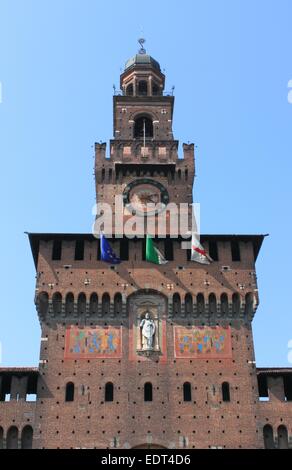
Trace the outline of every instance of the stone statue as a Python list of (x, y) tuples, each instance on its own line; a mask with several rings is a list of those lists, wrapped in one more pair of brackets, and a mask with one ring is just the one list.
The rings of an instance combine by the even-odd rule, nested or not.
[(140, 323), (140, 328), (142, 328), (142, 346), (143, 350), (152, 349), (153, 349), (153, 339), (155, 332), (155, 325), (154, 321), (150, 318), (149, 312), (145, 312), (145, 316)]

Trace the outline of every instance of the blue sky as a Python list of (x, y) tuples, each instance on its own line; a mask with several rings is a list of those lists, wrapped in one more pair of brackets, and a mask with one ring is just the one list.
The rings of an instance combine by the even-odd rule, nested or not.
[(288, 366), (288, 340), (292, 338), (292, 314), (289, 300), (291, 255), (291, 145), (292, 105), (288, 101), (288, 81), (292, 79), (291, 42), (292, 3), (288, 0), (215, 0), (147, 1), (41, 0), (0, 0), (0, 81), (2, 85), (2, 101), (0, 105), (1, 208), (2, 216), (1, 232), (0, 339), (2, 346), (2, 365), (38, 365), (40, 328), (34, 306), (35, 271), (25, 231), (38, 232), (90, 232), (92, 220), (91, 209), (94, 202), (93, 147), (95, 141), (108, 141), (112, 136), (112, 84), (119, 85), (119, 75), (126, 60), (138, 51), (137, 39), (143, 26), (147, 52), (159, 61), (167, 76), (167, 90), (175, 84), (174, 134), (181, 142), (195, 142), (197, 175), (195, 186), (195, 200), (201, 204), (201, 229), (203, 233), (268, 233), (257, 263), (257, 268), (261, 303), (253, 323), (256, 357), (258, 366)]

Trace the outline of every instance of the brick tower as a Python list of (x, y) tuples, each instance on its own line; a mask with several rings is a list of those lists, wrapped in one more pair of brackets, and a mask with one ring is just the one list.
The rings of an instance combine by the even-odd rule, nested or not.
[[(0, 426), (0, 446), (11, 448), (23, 447), (48, 448), (235, 448), (288, 447), (292, 410), (286, 402), (292, 399), (291, 369), (256, 369), (251, 324), (258, 302), (255, 264), (263, 239), (263, 235), (201, 235), (201, 242), (214, 261), (207, 266), (190, 260), (190, 250), (182, 249), (180, 236), (159, 238), (156, 230), (155, 243), (168, 260), (168, 264), (156, 265), (145, 261), (145, 236), (136, 236), (130, 239), (122, 235), (116, 224), (108, 241), (122, 262), (115, 266), (100, 260), (99, 241), (91, 234), (28, 234), (37, 273), (36, 306), (41, 326), (41, 346), (39, 367), (35, 369), (17, 368), (0, 369), (1, 400), (10, 399), (0, 404), (4, 411)], [(95, 173), (97, 202), (109, 203), (114, 215), (125, 208), (124, 222), (133, 212), (144, 220), (147, 209), (145, 202), (176, 203), (191, 203), (194, 172), (194, 144), (183, 144), (183, 158), (178, 157), (178, 141), (174, 139), (172, 129), (174, 96), (164, 91), (165, 78), (157, 61), (147, 54), (142, 43), (139, 53), (129, 60), (120, 78), (121, 91), (113, 97), (114, 136), (107, 157), (106, 144), (96, 144)], [(151, 344), (146, 342), (142, 327), (149, 318), (151, 323)], [(36, 393), (37, 399), (33, 404), (26, 401), (27, 394)], [(116, 207), (115, 195), (122, 195), (122, 207)], [(260, 402), (260, 397), (270, 397), (270, 404)], [(155, 222), (159, 210), (149, 214)]]

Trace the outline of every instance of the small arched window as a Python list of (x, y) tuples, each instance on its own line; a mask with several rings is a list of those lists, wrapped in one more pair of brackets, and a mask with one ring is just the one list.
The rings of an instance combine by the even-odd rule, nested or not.
[(78, 297), (77, 306), (77, 311), (79, 315), (84, 315), (86, 312), (86, 297), (84, 293), (80, 293)]
[(220, 305), (221, 315), (223, 316), (227, 316), (228, 312), (228, 297), (226, 293), (222, 293), (220, 299)]
[(159, 95), (160, 94), (160, 90), (158, 85), (155, 83), (153, 83), (152, 88), (152, 95), (155, 96)]
[(105, 401), (108, 402), (112, 402), (114, 399), (114, 387), (112, 382), (107, 382), (105, 386)]
[(273, 429), (271, 425), (268, 424), (264, 426), (263, 431), (264, 445), (265, 449), (270, 449), (274, 448), (274, 444)]
[(147, 85), (147, 81), (143, 80), (140, 80), (138, 84), (138, 95), (143, 96), (147, 96), (147, 92), (148, 88)]
[(68, 402), (73, 402), (74, 400), (74, 383), (72, 382), (68, 382), (66, 385), (65, 397), (65, 401)]
[(204, 295), (201, 293), (200, 292), (197, 296), (197, 311), (199, 315), (203, 315), (205, 311), (205, 304)]
[(6, 448), (9, 449), (18, 449), (18, 428), (14, 426), (13, 426), (11, 427), (10, 427), (7, 433), (6, 444)]
[(188, 292), (185, 296), (185, 312), (187, 315), (191, 315), (193, 311), (193, 299), (191, 294), (189, 293)]
[(209, 296), (209, 314), (215, 314), (217, 309), (216, 297), (214, 293), (211, 293)]
[(54, 293), (52, 301), (53, 306), (53, 310), (54, 314), (59, 314), (61, 313), (62, 305), (62, 296), (59, 292), (55, 292), (57, 293)]
[(72, 315), (74, 312), (74, 297), (73, 293), (69, 292), (68, 294), (67, 292), (65, 303), (65, 311), (66, 315)]
[(117, 315), (121, 315), (122, 311), (122, 297), (121, 293), (116, 293), (114, 297), (114, 314)]
[(245, 295), (245, 315), (248, 316), (252, 316), (253, 310), (253, 294), (250, 292)]
[(37, 307), (40, 314), (44, 316), (45, 315), (47, 314), (48, 310), (48, 304), (49, 306), (48, 297), (48, 293), (46, 292), (42, 292), (38, 295), (37, 300)]
[(90, 315), (96, 315), (98, 312), (98, 297), (96, 293), (92, 293), (90, 297), (90, 301), (89, 308)]
[(228, 382), (223, 382), (222, 385), (222, 398), (223, 402), (230, 402), (230, 387)]
[(153, 400), (152, 385), (150, 382), (146, 382), (144, 385), (144, 401), (151, 401)]
[(232, 311), (233, 315), (238, 315), (240, 312), (240, 297), (238, 293), (233, 293), (232, 298)]
[(189, 382), (185, 382), (183, 385), (183, 399), (186, 403), (188, 400), (188, 402), (192, 400), (192, 396), (191, 385)]
[(180, 315), (181, 311), (181, 299), (179, 294), (178, 293), (174, 293), (176, 294), (173, 294), (173, 315)]
[(24, 449), (32, 449), (33, 435), (33, 430), (31, 426), (28, 425), (24, 427), (21, 434), (21, 448)]
[(128, 85), (126, 89), (126, 95), (129, 96), (133, 96), (133, 85), (132, 83)]
[(281, 424), (278, 428), (278, 448), (281, 449), (288, 449), (288, 434), (286, 426), (282, 425)]
[(108, 293), (104, 293), (102, 297), (102, 315), (108, 315), (110, 311), (110, 297)]
[(134, 133), (134, 137), (137, 138), (144, 138), (144, 132), (145, 134), (145, 138), (152, 138), (153, 136), (153, 124), (152, 119), (146, 116), (140, 116), (135, 120)]

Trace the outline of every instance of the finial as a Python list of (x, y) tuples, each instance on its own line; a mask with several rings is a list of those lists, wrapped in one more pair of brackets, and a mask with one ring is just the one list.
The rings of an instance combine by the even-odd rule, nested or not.
[(138, 44), (139, 43), (141, 47), (139, 51), (137, 52), (140, 54), (146, 54), (146, 51), (144, 47), (143, 46), (146, 41), (144, 38), (139, 38), (138, 40)]

